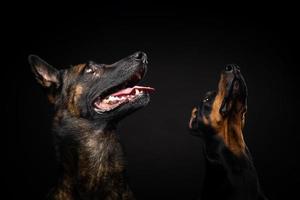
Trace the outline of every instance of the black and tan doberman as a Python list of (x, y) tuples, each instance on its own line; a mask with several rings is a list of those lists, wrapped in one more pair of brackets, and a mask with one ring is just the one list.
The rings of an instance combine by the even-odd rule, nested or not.
[(121, 145), (116, 131), (116, 127), (119, 121), (127, 115), (148, 104), (149, 100), (149, 93), (154, 89), (149, 87), (136, 86), (146, 73), (147, 63), (147, 57), (145, 53), (141, 52), (137, 52), (111, 65), (103, 64), (97, 64), (93, 62), (72, 66), (66, 69), (59, 70), (51, 66), (38, 57), (33, 55), (29, 56), (29, 60), (34, 74), (38, 82), (45, 88), (50, 101), (54, 106), (55, 111), (53, 123), (54, 140), (60, 165), (61, 172), (56, 187), (49, 193), (49, 199), (62, 200), (97, 200), (134, 199), (124, 176), (125, 168), (124, 157)]
[(217, 90), (208, 92), (201, 101), (199, 105), (192, 110), (191, 118), (189, 124), (189, 128), (192, 134), (203, 138), (205, 150), (206, 166), (206, 175), (201, 199), (210, 199), (247, 200), (266, 199), (260, 188), (258, 177), (249, 151), (245, 143), (242, 132), (245, 122), (245, 116), (247, 109), (247, 86), (238, 66), (233, 64), (225, 65), (225, 69), (222, 71)]

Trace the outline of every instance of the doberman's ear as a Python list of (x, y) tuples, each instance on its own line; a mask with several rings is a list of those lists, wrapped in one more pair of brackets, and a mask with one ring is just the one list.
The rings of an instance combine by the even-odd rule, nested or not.
[(37, 56), (35, 55), (29, 55), (28, 59), (31, 66), (31, 68), (38, 82), (39, 83), (44, 87), (48, 88), (53, 86), (57, 88), (60, 84), (59, 80), (59, 71), (43, 60)]

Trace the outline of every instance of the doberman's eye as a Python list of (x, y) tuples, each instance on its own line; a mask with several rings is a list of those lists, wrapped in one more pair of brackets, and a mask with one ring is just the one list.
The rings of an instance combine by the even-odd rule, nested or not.
[(209, 101), (210, 100), (209, 97), (205, 97), (203, 100), (204, 103)]

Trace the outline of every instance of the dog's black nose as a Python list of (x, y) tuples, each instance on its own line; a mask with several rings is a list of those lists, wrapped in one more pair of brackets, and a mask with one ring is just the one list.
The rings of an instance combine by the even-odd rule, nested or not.
[(140, 52), (137, 52), (133, 54), (133, 58), (138, 61), (142, 61), (144, 63), (149, 63), (147, 61), (147, 57), (146, 53), (142, 52), (138, 51)]
[(233, 70), (234, 66), (230, 64), (225, 66), (225, 71), (230, 72)]
[(228, 72), (234, 72), (232, 71), (236, 72), (239, 72), (240, 71), (240, 67), (238, 65), (234, 64), (229, 64), (225, 65), (225, 71)]

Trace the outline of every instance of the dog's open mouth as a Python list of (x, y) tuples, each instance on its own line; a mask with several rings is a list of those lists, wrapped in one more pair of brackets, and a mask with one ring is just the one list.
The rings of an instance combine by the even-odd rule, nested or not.
[(156, 91), (151, 87), (138, 86), (136, 85), (144, 76), (146, 72), (145, 67), (141, 68), (135, 73), (126, 81), (118, 85), (111, 88), (111, 89), (95, 99), (93, 103), (94, 109), (98, 112), (105, 112), (113, 110), (125, 104), (134, 102), (150, 92)]
[(94, 103), (95, 108), (100, 111), (104, 112), (105, 111), (109, 111), (126, 103), (131, 102), (132, 102), (140, 97), (145, 94), (154, 91), (154, 88), (149, 87), (137, 86), (133, 86), (135, 87), (131, 87), (123, 89), (120, 90), (103, 98), (98, 97), (96, 101)]

